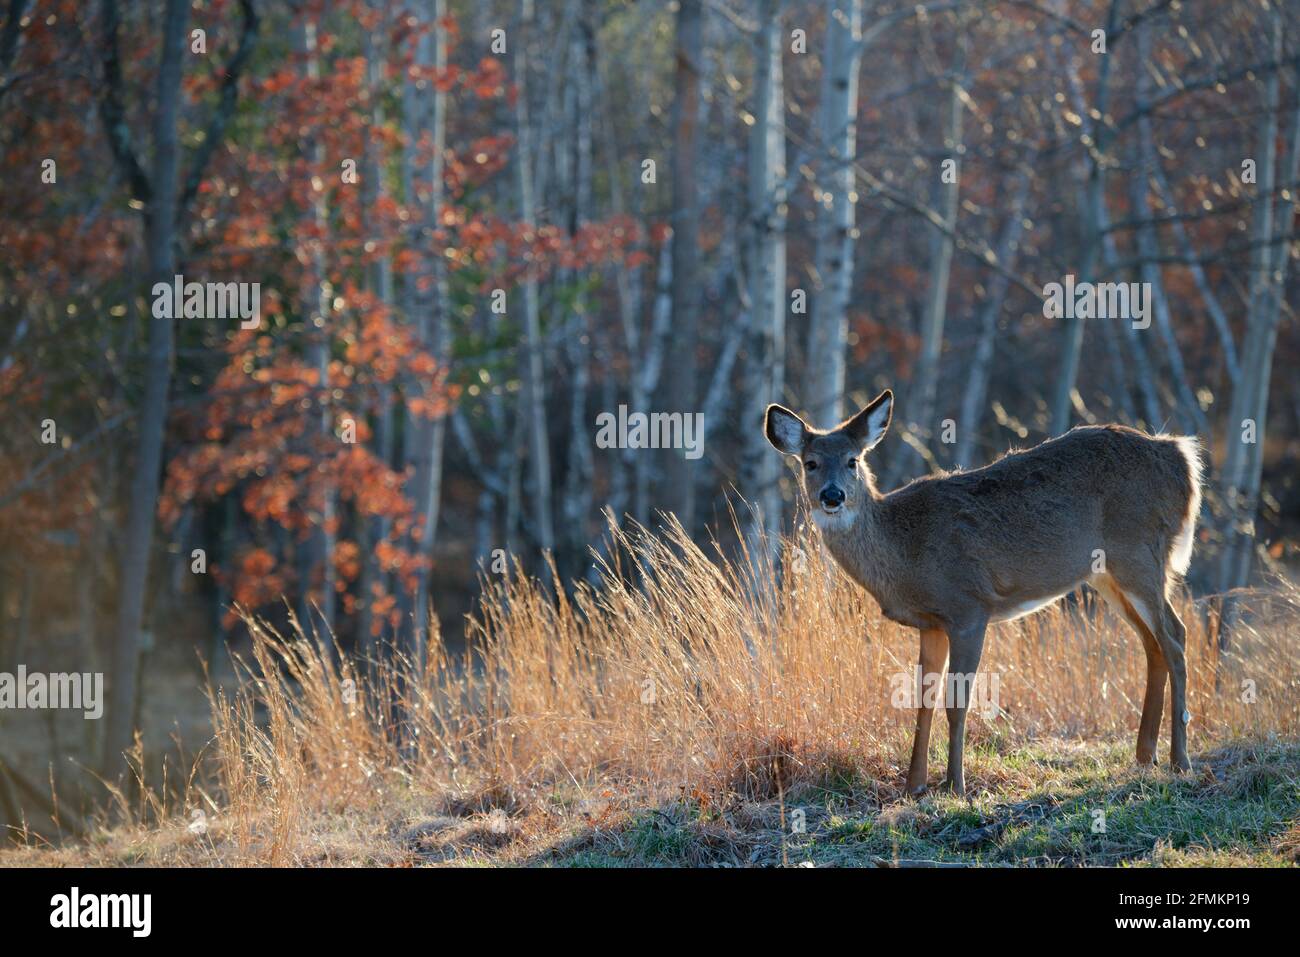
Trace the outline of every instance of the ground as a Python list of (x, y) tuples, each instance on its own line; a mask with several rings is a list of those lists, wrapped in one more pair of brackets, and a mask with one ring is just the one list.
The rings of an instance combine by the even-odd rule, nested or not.
[[(1300, 743), (1237, 741), (1194, 753), (1195, 772), (1184, 777), (1134, 766), (1128, 741), (1085, 742), (1050, 739), (1011, 747), (993, 740), (969, 753), (970, 800), (935, 794), (914, 801), (898, 797), (898, 781), (871, 778), (860, 769), (827, 770), (820, 781), (795, 785), (777, 800), (756, 802), (721, 795), (681, 794), (649, 804), (613, 787), (576, 796), (559, 791), (531, 795), (522, 810), (480, 809), (401, 787), (380, 789), (369, 804), (320, 809), (297, 822), (289, 864), (322, 866), (535, 866), (546, 867), (781, 866), (1295, 866), (1300, 855)], [(218, 814), (201, 829), (182, 821), (159, 828), (127, 828), (103, 832), (86, 844), (15, 849), (0, 853), (0, 864), (93, 866), (258, 863), (259, 848), (228, 841)]]

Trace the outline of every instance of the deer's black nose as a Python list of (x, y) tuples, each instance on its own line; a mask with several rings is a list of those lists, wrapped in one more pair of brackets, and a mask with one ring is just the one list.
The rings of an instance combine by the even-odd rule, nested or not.
[(822, 489), (819, 496), (822, 504), (828, 507), (835, 507), (843, 504), (845, 500), (845, 492), (841, 489), (832, 485)]

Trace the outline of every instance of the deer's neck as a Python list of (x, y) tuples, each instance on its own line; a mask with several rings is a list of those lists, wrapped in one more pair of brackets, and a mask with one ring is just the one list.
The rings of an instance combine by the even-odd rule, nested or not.
[(882, 500), (873, 488), (869, 497), (848, 519), (837, 522), (820, 520), (818, 524), (825, 544), (835, 561), (856, 581), (880, 601), (883, 594), (887, 592), (894, 577), (888, 558), (895, 553), (883, 539), (885, 534)]

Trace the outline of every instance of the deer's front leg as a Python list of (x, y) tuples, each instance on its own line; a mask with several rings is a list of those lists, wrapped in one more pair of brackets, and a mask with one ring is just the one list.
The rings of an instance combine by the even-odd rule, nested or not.
[(944, 631), (923, 629), (920, 633), (920, 649), (917, 720), (913, 747), (906, 785), (907, 794), (915, 796), (920, 794), (926, 789), (928, 768), (928, 747), (931, 728), (938, 696), (942, 694), (944, 673), (948, 661), (949, 641)]
[(982, 619), (977, 622), (949, 629), (950, 661), (949, 678), (944, 687), (946, 711), (949, 727), (949, 750), (947, 778), (944, 786), (958, 796), (964, 795), (963, 756), (966, 714), (974, 692), (974, 684), (981, 656), (987, 621)]

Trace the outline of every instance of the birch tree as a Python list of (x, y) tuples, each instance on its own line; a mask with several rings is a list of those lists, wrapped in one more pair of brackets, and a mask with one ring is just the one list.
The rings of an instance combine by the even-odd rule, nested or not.
[[(527, 423), (528, 453), (536, 543), (542, 551), (553, 551), (555, 543), (552, 512), (552, 479), (543, 376), (543, 344), (540, 327), (538, 281), (534, 268), (529, 267), (521, 281), (524, 339), (521, 361), (524, 385), (521, 398), (521, 411)], [(529, 115), (527, 46), (531, 38), (534, 10), (532, 0), (520, 0), (517, 24), (512, 41), (513, 79), (516, 87), (514, 125), (516, 142), (514, 167), (517, 205), (520, 223), (526, 232), (535, 232), (537, 221), (532, 179), (533, 133)]]
[(1010, 282), (1009, 275), (1016, 268), (1025, 221), (1024, 212), (1032, 179), (1030, 172), (1033, 163), (1031, 157), (1015, 177), (1010, 206), (994, 254), (997, 262), (1002, 268), (992, 273), (978, 320), (978, 338), (962, 400), (954, 459), (957, 467), (966, 468), (971, 465), (975, 439), (979, 432), (981, 419), (986, 402), (994, 355), (998, 321)]
[[(921, 331), (921, 352), (915, 379), (916, 384), (913, 422), (919, 426), (918, 442), (927, 443), (935, 431), (933, 419), (935, 410), (955, 233), (959, 206), (960, 182), (963, 147), (962, 129), (963, 125), (966, 44), (963, 33), (959, 41), (956, 61), (948, 77), (948, 92), (943, 134), (943, 163), (937, 188), (938, 210), (945, 228), (931, 232), (929, 275)], [(908, 456), (899, 456), (895, 461), (905, 461)]]
[[(447, 98), (439, 83), (431, 83), (422, 76), (420, 80), (408, 83), (403, 94), (407, 97), (406, 122), (407, 149), (413, 151), (427, 129), (429, 136), (429, 156), (426, 170), (428, 201), (421, 206), (416, 195), (413, 175), (406, 200), (417, 209), (415, 235), (418, 244), (420, 276), (408, 282), (408, 320), (415, 326), (421, 346), (440, 362), (444, 358), (448, 309), (446, 271), (442, 255), (431, 247), (444, 201), (444, 167)], [(406, 406), (404, 463), (411, 473), (410, 496), (414, 505), (414, 548), (417, 555), (431, 561), (439, 515), (446, 419), (416, 412)], [(416, 65), (431, 68), (438, 77), (446, 69), (445, 0), (424, 0), (418, 15), (426, 30), (417, 42)], [(411, 627), (410, 651), (420, 660), (427, 640), (429, 621), (429, 573), (421, 571), (414, 594), (403, 588), (400, 606), (402, 628)], [(420, 277), (426, 278), (427, 292), (420, 293)]]
[(756, 527), (775, 534), (780, 528), (779, 459), (771, 454), (761, 425), (766, 405), (781, 398), (784, 390), (784, 365), (786, 302), (785, 185), (786, 172), (780, 0), (760, 0), (761, 20), (756, 47), (755, 105), (750, 135), (748, 168), (751, 320), (747, 361), (746, 413), (743, 420), (743, 484), (750, 501), (757, 509)]
[[(1143, 114), (1138, 124), (1138, 141), (1135, 168), (1129, 184), (1131, 212), (1140, 220), (1135, 237), (1139, 255), (1141, 279), (1151, 291), (1149, 305), (1167, 356), (1170, 377), (1179, 400), (1184, 430), (1191, 432), (1209, 433), (1208, 424), (1190, 385), (1181, 350), (1174, 334), (1169, 303), (1160, 266), (1161, 250), (1155, 226), (1151, 219), (1153, 212), (1150, 195), (1158, 163), (1150, 115), (1146, 110), (1151, 94), (1151, 73), (1146, 64), (1150, 61), (1150, 40), (1148, 24), (1138, 25), (1136, 38), (1138, 55), (1135, 108)], [(1159, 423), (1152, 422), (1152, 428), (1158, 427)]]
[(848, 334), (847, 313), (853, 278), (856, 198), (854, 164), (856, 153), (859, 61), (861, 52), (862, 0), (827, 0), (827, 17), (819, 123), (819, 131), (824, 154), (818, 183), (817, 228), (814, 256), (816, 291), (807, 342), (804, 399), (814, 422), (826, 425), (839, 421), (845, 384), (845, 346)]
[[(1108, 125), (1103, 122), (1092, 127), (1092, 133), (1083, 139), (1088, 158), (1088, 172), (1084, 226), (1084, 250), (1078, 278), (1080, 282), (1095, 282), (1102, 251), (1105, 177), (1108, 147), (1111, 137)], [(1084, 321), (1072, 309), (1066, 321), (1063, 346), (1051, 404), (1050, 430), (1053, 435), (1067, 430), (1074, 401), (1084, 336)], [(1104, 118), (1110, 105), (1112, 53), (1108, 52), (1100, 57), (1093, 108), (1097, 116)], [(1112, 51), (1119, 22), (1120, 0), (1111, 0), (1105, 30)]]
[[(1275, 214), (1274, 197), (1279, 183), (1276, 144), (1280, 103), (1280, 70), (1272, 70), (1265, 81), (1263, 112), (1260, 118), (1249, 283), (1249, 314), (1241, 355), (1241, 375), (1230, 404), (1225, 433), (1225, 460), (1222, 472), (1222, 488), (1230, 519), (1220, 563), (1219, 587), (1224, 593), (1248, 583), (1254, 550), (1273, 357), (1291, 248), (1290, 232), (1295, 213), (1294, 183), (1300, 172), (1300, 82), (1282, 173), (1288, 186)], [(1280, 62), (1283, 48), (1283, 19), (1278, 6), (1272, 6), (1270, 43), (1274, 62)], [(1232, 597), (1226, 598), (1223, 619), (1231, 627), (1238, 607)], [(1220, 647), (1226, 647), (1229, 629), (1220, 632)]]

